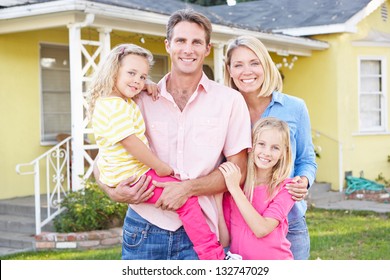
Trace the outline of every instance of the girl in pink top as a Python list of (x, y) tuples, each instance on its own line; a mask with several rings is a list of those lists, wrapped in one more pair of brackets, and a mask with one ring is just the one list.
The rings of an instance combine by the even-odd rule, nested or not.
[(290, 244), (286, 237), (288, 229), (287, 215), (295, 202), (284, 186), (292, 180), (287, 179), (290, 173), (292, 164), (288, 125), (283, 121), (270, 117), (260, 119), (254, 126), (252, 130), (253, 147), (248, 156), (248, 166), (246, 180), (243, 191), (239, 185), (241, 174), (239, 167), (231, 162), (222, 163), (219, 168), (225, 179), (229, 193), (225, 197), (222, 211), (222, 203), (218, 206), (223, 213), (220, 225), (220, 241), (226, 247), (230, 242), (230, 252), (241, 255), (244, 260), (258, 260), (263, 259), (268, 260), (277, 259), (282, 260), (293, 259)]

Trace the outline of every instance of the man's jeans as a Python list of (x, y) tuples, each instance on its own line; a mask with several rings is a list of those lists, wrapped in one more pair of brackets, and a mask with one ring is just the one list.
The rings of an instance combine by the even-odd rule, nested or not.
[(197, 260), (198, 256), (193, 249), (193, 244), (189, 239), (183, 227), (174, 232), (162, 229), (150, 223), (137, 214), (136, 212), (129, 207), (124, 221), (123, 232), (122, 257), (123, 260)]
[(289, 228), (288, 232), (287, 237), (291, 244), (291, 250), (293, 254), (295, 260), (305, 260), (309, 259), (310, 253), (310, 239), (308, 229), (306, 223), (305, 217), (303, 217), (289, 222)]

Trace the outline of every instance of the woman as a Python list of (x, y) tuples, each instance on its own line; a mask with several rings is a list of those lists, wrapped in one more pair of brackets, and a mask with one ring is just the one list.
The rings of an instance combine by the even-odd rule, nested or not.
[(282, 93), (282, 80), (281, 75), (265, 47), (257, 38), (249, 36), (240, 36), (229, 43), (225, 59), (225, 84), (239, 91), (243, 96), (248, 106), (252, 125), (260, 118), (267, 117), (276, 117), (288, 123), (290, 131), (290, 137), (292, 152), (293, 169), (291, 174), (294, 184), (286, 185), (296, 202), (288, 215), (289, 227), (287, 238), (291, 243), (291, 250), (295, 260), (309, 259), (310, 250), (310, 240), (305, 218), (307, 206), (304, 200), (307, 190), (314, 182), (317, 166), (315, 162), (315, 155), (311, 137), (311, 127), (307, 108), (303, 100)]

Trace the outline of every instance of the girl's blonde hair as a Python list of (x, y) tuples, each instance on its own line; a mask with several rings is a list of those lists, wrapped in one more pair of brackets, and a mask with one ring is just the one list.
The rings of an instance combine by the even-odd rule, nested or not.
[(96, 101), (100, 97), (108, 96), (112, 93), (117, 77), (118, 71), (120, 67), (122, 59), (130, 54), (137, 55), (144, 57), (150, 68), (153, 64), (153, 57), (152, 53), (148, 50), (134, 44), (120, 44), (112, 49), (109, 55), (99, 67), (97, 71), (93, 75), (88, 91), (89, 96), (89, 117), (92, 116)]
[(254, 52), (260, 61), (264, 71), (264, 81), (260, 91), (257, 97), (263, 97), (270, 96), (274, 90), (282, 91), (283, 83), (281, 75), (263, 43), (255, 37), (251, 36), (240, 36), (230, 41), (227, 48), (225, 58), (225, 66), (224, 81), (226, 85), (234, 89), (239, 90), (230, 75), (229, 70), (232, 54), (235, 49), (239, 47), (245, 47), (249, 49)]
[(274, 117), (265, 117), (267, 118), (262, 118), (255, 123), (252, 129), (252, 138), (253, 148), (248, 154), (247, 176), (244, 188), (244, 192), (248, 199), (251, 203), (253, 198), (253, 193), (257, 179), (256, 176), (256, 171), (254, 150), (254, 146), (258, 143), (260, 135), (266, 130), (274, 130), (281, 134), (283, 144), (282, 149), (282, 156), (272, 170), (272, 177), (270, 178), (270, 182), (268, 186), (268, 196), (270, 201), (273, 198), (277, 191), (280, 184), (290, 176), (292, 165), (292, 160), (289, 128), (287, 123)]

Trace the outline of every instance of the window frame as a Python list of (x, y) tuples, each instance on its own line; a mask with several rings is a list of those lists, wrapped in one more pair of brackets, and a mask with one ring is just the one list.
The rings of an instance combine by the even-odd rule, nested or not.
[[(358, 119), (358, 123), (359, 133), (366, 134), (374, 134), (383, 133), (388, 131), (387, 126), (388, 121), (387, 90), (387, 79), (386, 81), (387, 73), (387, 62), (386, 57), (380, 56), (359, 56), (358, 59)], [(361, 67), (364, 61), (380, 61), (380, 69), (381, 73), (377, 76), (381, 81), (381, 91), (379, 91), (378, 95), (380, 98), (380, 102), (381, 106), (380, 109), (381, 119), (380, 117), (381, 124), (380, 126), (370, 127), (363, 127), (361, 122), (362, 114), (361, 104), (362, 102), (362, 98), (366, 93), (362, 93), (362, 78), (364, 77), (361, 72)]]
[[(41, 42), (39, 45), (39, 66), (40, 88), (39, 90), (40, 96), (40, 143), (44, 146), (53, 145), (57, 144), (57, 140), (55, 139), (52, 140), (46, 139), (45, 131), (45, 120), (44, 97), (44, 93), (45, 91), (43, 83), (44, 78), (43, 77), (43, 73), (46, 69), (41, 66), (42, 52), (42, 48), (46, 47), (51, 48), (57, 48), (62, 49), (69, 54), (69, 46), (66, 44), (59, 44), (48, 42)], [(61, 68), (54, 69), (54, 71), (69, 72), (69, 79), (68, 81), (70, 86), (70, 59), (68, 59), (68, 63), (69, 67), (68, 68), (60, 69)], [(56, 134), (67, 133), (71, 134), (71, 131), (60, 131)], [(71, 90), (69, 85), (69, 93), (68, 91), (69, 98), (69, 102), (71, 97)], [(61, 92), (66, 94), (66, 90), (58, 90), (59, 94)], [(71, 117), (72, 112), (70, 106), (69, 116)], [(71, 118), (70, 120), (69, 124), (70, 130), (71, 128)]]

